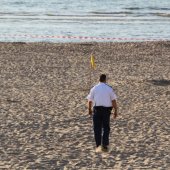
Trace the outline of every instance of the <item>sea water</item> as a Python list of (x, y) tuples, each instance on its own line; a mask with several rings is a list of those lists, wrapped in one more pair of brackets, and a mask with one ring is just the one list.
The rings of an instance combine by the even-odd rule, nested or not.
[[(75, 38), (76, 39), (64, 38), (51, 38), (47, 36), (73, 36), (106, 38), (129, 39), (133, 38), (139, 40), (143, 38), (148, 39), (170, 39), (170, 0), (99, 0), (0, 0), (0, 42), (16, 41), (35, 42), (41, 41), (54, 42), (68, 42), (91, 41), (91, 39)], [(100, 41), (98, 38), (94, 41)]]

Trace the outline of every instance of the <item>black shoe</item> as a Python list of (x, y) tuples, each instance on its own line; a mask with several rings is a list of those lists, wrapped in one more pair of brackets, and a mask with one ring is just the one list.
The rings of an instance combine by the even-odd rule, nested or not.
[(108, 147), (106, 146), (102, 146), (102, 151), (104, 152), (108, 152)]

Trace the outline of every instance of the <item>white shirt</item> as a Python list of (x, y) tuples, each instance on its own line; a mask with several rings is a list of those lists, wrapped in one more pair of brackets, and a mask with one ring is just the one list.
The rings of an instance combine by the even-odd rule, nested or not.
[(111, 87), (105, 83), (100, 82), (100, 83), (94, 86), (90, 91), (89, 95), (87, 97), (88, 100), (93, 102), (93, 105), (96, 106), (112, 107), (112, 100), (115, 100), (117, 97), (115, 93)]

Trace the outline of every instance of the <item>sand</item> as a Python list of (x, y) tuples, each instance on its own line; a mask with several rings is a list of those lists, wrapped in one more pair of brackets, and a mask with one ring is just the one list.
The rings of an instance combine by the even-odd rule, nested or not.
[[(43, 43), (0, 43), (0, 169), (44, 169), (49, 170), (53, 169), (66, 170), (75, 169), (79, 170), (94, 169), (137, 170), (141, 169), (156, 170), (166, 170), (170, 169), (170, 42), (142, 42), (132, 43), (71, 43), (65, 44)], [(89, 89), (98, 82), (98, 78), (101, 73), (107, 74), (108, 78), (108, 82), (114, 89), (118, 97), (119, 115), (116, 120), (111, 119), (110, 150), (109, 154), (95, 153), (95, 144), (93, 136), (93, 132), (92, 121), (88, 115), (86, 96), (89, 92)], [(91, 71), (89, 63), (90, 56), (93, 52), (97, 67), (95, 71)]]

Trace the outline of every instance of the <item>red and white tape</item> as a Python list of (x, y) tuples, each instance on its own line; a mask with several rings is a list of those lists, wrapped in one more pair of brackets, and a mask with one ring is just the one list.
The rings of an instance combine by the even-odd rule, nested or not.
[(112, 38), (106, 37), (97, 37), (81, 36), (67, 36), (57, 35), (59, 36), (55, 35), (39, 35), (23, 34), (0, 34), (0, 37), (13, 38), (25, 38), (42, 39), (69, 39), (90, 40), (95, 40), (93, 41), (97, 40), (110, 41), (166, 41), (170, 40), (170, 38), (164, 38), (166, 39), (158, 38), (116, 38), (110, 37)]

